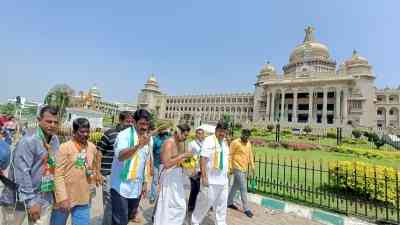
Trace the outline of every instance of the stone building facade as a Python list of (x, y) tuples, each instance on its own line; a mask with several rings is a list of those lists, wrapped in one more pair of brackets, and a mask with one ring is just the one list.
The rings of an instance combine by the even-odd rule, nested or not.
[(292, 127), (301, 127), (307, 125), (315, 127), (336, 127), (341, 126), (373, 128), (381, 129), (390, 127), (399, 128), (400, 89), (390, 89), (378, 90), (374, 85), (375, 75), (367, 59), (354, 50), (351, 56), (338, 66), (335, 60), (331, 58), (329, 50), (327, 46), (317, 41), (314, 35), (314, 28), (307, 26), (303, 42), (296, 46), (289, 57), (289, 62), (283, 68), (283, 73), (279, 74), (271, 63), (267, 62), (257, 76), (254, 93), (237, 94), (201, 95), (169, 96), (161, 92), (155, 77), (151, 76), (139, 95), (139, 106), (155, 111), (160, 118), (179, 121), (184, 120), (196, 124), (196, 121), (215, 123), (225, 114), (231, 114), (237, 123), (251, 123), (259, 125), (279, 123), (283, 126)]
[(113, 117), (113, 116), (118, 115), (119, 111), (119, 105), (116, 103), (110, 102), (103, 100), (102, 96), (99, 90), (96, 86), (94, 86), (89, 89), (87, 93), (86, 93), (82, 91), (76, 96), (72, 96), (71, 106), (72, 108), (89, 109), (94, 111), (103, 113), (105, 115)]

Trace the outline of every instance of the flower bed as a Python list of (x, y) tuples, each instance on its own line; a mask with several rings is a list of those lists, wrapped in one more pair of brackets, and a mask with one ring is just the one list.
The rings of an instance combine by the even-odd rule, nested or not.
[(340, 191), (345, 190), (350, 191), (360, 196), (367, 196), (369, 199), (378, 201), (391, 203), (396, 206), (397, 194), (400, 190), (397, 190), (396, 179), (400, 172), (390, 167), (375, 165), (370, 165), (362, 162), (338, 161), (329, 165), (329, 172), (332, 186)]
[(297, 151), (301, 151), (312, 150), (319, 149), (319, 146), (315, 144), (305, 143), (296, 143), (282, 142), (281, 146), (287, 149), (291, 149)]

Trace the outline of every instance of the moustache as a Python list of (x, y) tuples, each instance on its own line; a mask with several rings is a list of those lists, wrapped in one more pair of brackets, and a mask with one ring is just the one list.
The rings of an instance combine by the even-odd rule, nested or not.
[(146, 133), (148, 130), (144, 128), (141, 128), (139, 131), (142, 133)]

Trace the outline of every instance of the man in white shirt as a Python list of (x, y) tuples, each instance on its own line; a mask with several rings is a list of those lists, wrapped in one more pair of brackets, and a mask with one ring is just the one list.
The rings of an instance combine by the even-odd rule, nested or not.
[(189, 211), (193, 211), (195, 207), (196, 199), (200, 189), (200, 165), (199, 160), (202, 147), (205, 137), (204, 130), (200, 128), (197, 128), (195, 132), (195, 140), (191, 141), (189, 144), (189, 149), (197, 159), (195, 172), (194, 176), (190, 177), (191, 189), (188, 204), (188, 209)]
[(216, 125), (215, 135), (208, 136), (204, 141), (200, 155), (201, 155), (200, 165), (201, 173), (201, 184), (199, 196), (198, 196), (195, 208), (192, 215), (192, 225), (198, 225), (202, 222), (208, 211), (212, 206), (216, 214), (216, 225), (226, 225), (227, 200), (228, 196), (228, 176), (229, 148), (225, 139), (226, 133), (227, 135), (228, 124), (221, 121)]

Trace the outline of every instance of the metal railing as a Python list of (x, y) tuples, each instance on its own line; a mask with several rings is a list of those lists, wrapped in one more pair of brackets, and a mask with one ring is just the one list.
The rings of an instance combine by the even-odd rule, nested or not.
[(296, 202), (342, 214), (363, 217), (374, 222), (381, 221), (392, 224), (400, 224), (400, 206), (399, 171), (394, 169), (391, 173), (385, 172), (374, 166), (370, 168), (345, 168), (338, 162), (312, 161), (275, 157), (270, 157), (266, 152), (264, 155), (255, 159), (256, 169), (255, 174), (249, 175), (248, 180), (248, 185), (249, 189), (266, 195), (270, 195), (282, 198), (289, 201)]

